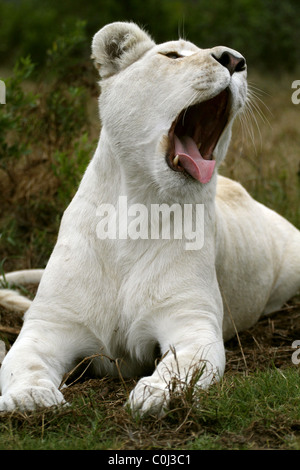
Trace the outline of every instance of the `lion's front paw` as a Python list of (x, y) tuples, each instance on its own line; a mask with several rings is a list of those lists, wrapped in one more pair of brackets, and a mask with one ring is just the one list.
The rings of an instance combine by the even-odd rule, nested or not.
[(67, 404), (61, 392), (53, 386), (49, 387), (39, 386), (28, 386), (30, 387), (19, 389), (15, 389), (7, 393), (0, 397), (0, 412), (6, 412), (18, 410), (19, 411), (27, 411), (36, 410), (36, 409), (62, 405)]
[(159, 379), (155, 379), (152, 377), (148, 377), (140, 380), (129, 396), (129, 405), (133, 414), (141, 416), (152, 414), (158, 416), (163, 416), (167, 410), (169, 402), (169, 390), (167, 384), (163, 381)]

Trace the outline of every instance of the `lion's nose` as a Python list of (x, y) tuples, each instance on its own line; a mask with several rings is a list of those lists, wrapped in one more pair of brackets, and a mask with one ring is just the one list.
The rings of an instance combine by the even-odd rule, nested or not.
[(234, 55), (230, 52), (229, 51), (225, 51), (220, 55), (222, 56), (218, 57), (214, 54), (212, 54), (215, 60), (216, 60), (222, 65), (229, 70), (231, 76), (233, 73), (238, 72), (245, 70), (246, 64), (246, 60), (242, 57), (238, 57)]

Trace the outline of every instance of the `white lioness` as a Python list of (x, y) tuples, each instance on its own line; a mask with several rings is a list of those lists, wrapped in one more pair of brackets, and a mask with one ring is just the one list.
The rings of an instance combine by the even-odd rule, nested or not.
[[(101, 76), (100, 112), (102, 127), (99, 144), (73, 200), (63, 215), (57, 243), (42, 277), (37, 294), (26, 313), (21, 333), (2, 363), (0, 410), (28, 409), (65, 403), (60, 388), (62, 377), (83, 357), (100, 354), (92, 363), (95, 374), (134, 376), (155, 371), (140, 380), (130, 395), (129, 402), (133, 412), (162, 414), (168, 405), (170, 385), (174, 377), (180, 382), (188, 382), (196, 369), (203, 369), (198, 382), (199, 387), (205, 387), (223, 375), (225, 364), (224, 341), (234, 335), (235, 331), (251, 327), (262, 314), (274, 311), (298, 291), (300, 284), (300, 232), (279, 215), (253, 200), (239, 184), (217, 176), (217, 170), (227, 151), (233, 121), (247, 99), (246, 62), (238, 52), (222, 46), (203, 50), (183, 40), (156, 45), (148, 35), (133, 23), (113, 23), (100, 30), (93, 39), (92, 51)], [(126, 196), (128, 207), (138, 204), (149, 209), (162, 204), (180, 209), (189, 204), (195, 223), (201, 219), (204, 225), (204, 237), (201, 249), (187, 249), (185, 237), (161, 237), (163, 219), (159, 223), (157, 237), (99, 236), (99, 207), (116, 207), (116, 212), (106, 214), (106, 225), (111, 227), (120, 215), (119, 196)], [(14, 302), (14, 293), (2, 291), (2, 303)], [(154, 370), (158, 348), (162, 358)], [(201, 216), (196, 210), (199, 204), (205, 205)], [(7, 277), (21, 279), (24, 273)]]

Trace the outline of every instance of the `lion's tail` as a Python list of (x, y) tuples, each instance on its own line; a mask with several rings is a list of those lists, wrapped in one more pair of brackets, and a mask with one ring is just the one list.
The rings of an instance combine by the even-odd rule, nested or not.
[[(39, 284), (41, 278), (44, 271), (43, 269), (33, 269), (31, 270), (24, 270), (12, 272), (0, 277), (0, 285), (5, 286), (18, 285)], [(24, 312), (28, 309), (31, 304), (31, 300), (30, 300), (21, 294), (16, 290), (12, 290), (11, 288), (2, 287), (0, 290), (0, 305), (5, 308), (17, 311)]]

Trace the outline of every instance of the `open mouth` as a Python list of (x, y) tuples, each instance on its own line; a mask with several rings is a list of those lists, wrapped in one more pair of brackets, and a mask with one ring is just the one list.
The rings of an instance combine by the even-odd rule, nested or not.
[(203, 183), (209, 182), (212, 176), (216, 162), (213, 158), (213, 152), (228, 121), (230, 108), (229, 99), (229, 90), (225, 89), (219, 94), (213, 98), (204, 102), (189, 107), (181, 112), (172, 124), (168, 134), (169, 142), (167, 154), (167, 162), (172, 170), (184, 173)]

